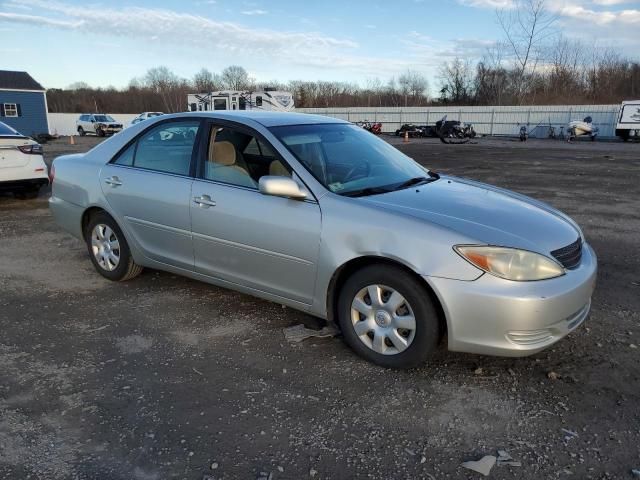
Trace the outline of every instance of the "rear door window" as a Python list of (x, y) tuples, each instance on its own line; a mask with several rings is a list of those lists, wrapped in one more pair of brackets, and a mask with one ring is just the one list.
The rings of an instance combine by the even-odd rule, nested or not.
[(113, 163), (120, 165), (179, 175), (189, 175), (192, 155), (200, 124), (199, 120), (190, 120), (164, 123), (146, 132), (114, 159)]

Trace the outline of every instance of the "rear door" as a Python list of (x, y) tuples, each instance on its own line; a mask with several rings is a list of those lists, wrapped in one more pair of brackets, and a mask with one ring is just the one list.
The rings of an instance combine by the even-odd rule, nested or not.
[(129, 144), (112, 162), (103, 167), (100, 176), (102, 188), (109, 205), (143, 250), (144, 254), (153, 260), (189, 270), (193, 270), (193, 249), (191, 237), (190, 206), (194, 150), (200, 126), (200, 119), (173, 119), (158, 124), (142, 133), (134, 142)]

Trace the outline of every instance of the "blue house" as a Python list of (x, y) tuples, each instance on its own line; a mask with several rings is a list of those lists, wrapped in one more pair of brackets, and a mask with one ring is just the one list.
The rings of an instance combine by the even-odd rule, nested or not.
[(26, 72), (0, 70), (0, 121), (12, 127), (24, 135), (31, 136), (49, 133), (47, 114), (46, 90)]

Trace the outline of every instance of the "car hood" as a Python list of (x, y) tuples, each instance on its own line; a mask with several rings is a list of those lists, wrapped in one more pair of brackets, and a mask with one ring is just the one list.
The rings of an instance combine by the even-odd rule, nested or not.
[(415, 217), (452, 229), (472, 238), (477, 239), (478, 243), (521, 248), (545, 254), (574, 242), (577, 238), (582, 236), (579, 228), (570, 218), (546, 204), (517, 193), (469, 180), (446, 176), (442, 176), (439, 180), (426, 184), (389, 193), (360, 198), (372, 205)]

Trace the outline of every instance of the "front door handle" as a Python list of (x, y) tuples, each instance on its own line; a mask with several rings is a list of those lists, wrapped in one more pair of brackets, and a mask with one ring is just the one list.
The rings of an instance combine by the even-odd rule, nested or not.
[(121, 186), (123, 184), (122, 183), (117, 176), (112, 176), (112, 177), (105, 179), (104, 182), (108, 185), (112, 186), (113, 187)]
[(210, 196), (206, 195), (202, 195), (198, 197), (194, 197), (193, 201), (201, 207), (204, 208), (208, 208), (216, 205), (215, 201), (211, 200)]

